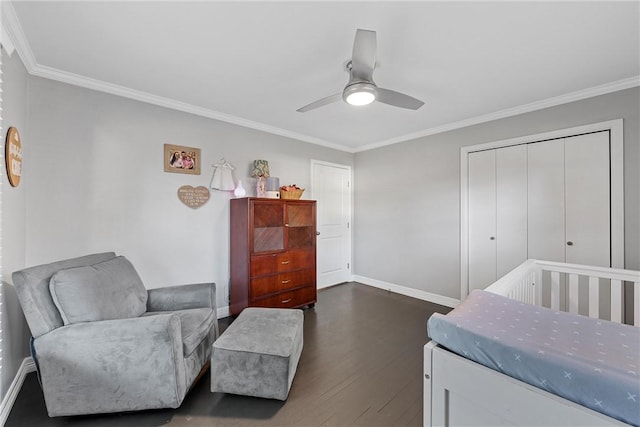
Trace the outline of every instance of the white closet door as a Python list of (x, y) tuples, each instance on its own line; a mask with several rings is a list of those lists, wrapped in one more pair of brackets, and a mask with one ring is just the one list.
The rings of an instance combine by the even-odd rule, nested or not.
[(565, 262), (565, 226), (564, 143), (563, 139), (527, 144), (528, 157), (528, 258), (560, 262)]
[(525, 144), (497, 149), (496, 153), (496, 257), (497, 261), (496, 272), (496, 279), (501, 277), (519, 265), (527, 259), (527, 148)]
[(566, 199), (566, 262), (610, 267), (610, 188), (609, 131), (578, 136), (565, 139), (565, 177)]
[(468, 192), (469, 214), (469, 291), (476, 289), (483, 289), (496, 280), (496, 157), (495, 150), (470, 153), (468, 157)]

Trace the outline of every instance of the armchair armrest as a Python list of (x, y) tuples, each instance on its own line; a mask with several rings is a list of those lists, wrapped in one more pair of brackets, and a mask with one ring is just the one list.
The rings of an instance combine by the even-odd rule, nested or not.
[(152, 289), (148, 289), (147, 311), (170, 311), (197, 308), (211, 308), (216, 309), (216, 290), (215, 283), (203, 283), (199, 284), (183, 285)]
[[(179, 406), (185, 394), (186, 384), (180, 317), (171, 313), (145, 317), (80, 323), (62, 327), (34, 339), (33, 344), (33, 355), (38, 365), (49, 416), (72, 415), (86, 413), (89, 407), (93, 413), (99, 413)], [(141, 402), (140, 396), (146, 396), (147, 402)]]

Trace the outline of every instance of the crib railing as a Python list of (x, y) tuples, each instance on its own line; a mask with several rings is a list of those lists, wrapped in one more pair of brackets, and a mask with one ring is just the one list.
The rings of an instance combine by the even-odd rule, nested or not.
[[(637, 271), (544, 261), (529, 259), (489, 286), (486, 290), (523, 302), (549, 307), (553, 309), (586, 315), (623, 324), (625, 313), (625, 295), (632, 300), (627, 306), (631, 306), (633, 311), (633, 324), (640, 327), (640, 272)], [(625, 282), (631, 282), (632, 291), (625, 292)]]

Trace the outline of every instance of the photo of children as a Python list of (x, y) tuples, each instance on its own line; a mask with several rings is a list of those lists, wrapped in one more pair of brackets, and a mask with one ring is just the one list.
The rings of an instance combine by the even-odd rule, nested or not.
[(165, 144), (164, 147), (164, 155), (165, 159), (164, 163), (165, 167), (165, 172), (183, 173), (192, 174), (200, 174), (200, 149), (189, 147)]

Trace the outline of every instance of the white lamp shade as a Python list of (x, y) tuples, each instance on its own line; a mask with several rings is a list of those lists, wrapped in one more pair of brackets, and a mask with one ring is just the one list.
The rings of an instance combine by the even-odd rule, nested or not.
[(235, 190), (236, 186), (233, 174), (234, 167), (227, 162), (222, 163), (224, 164), (217, 164), (213, 166), (214, 170), (210, 186), (211, 189), (226, 191), (231, 191)]

